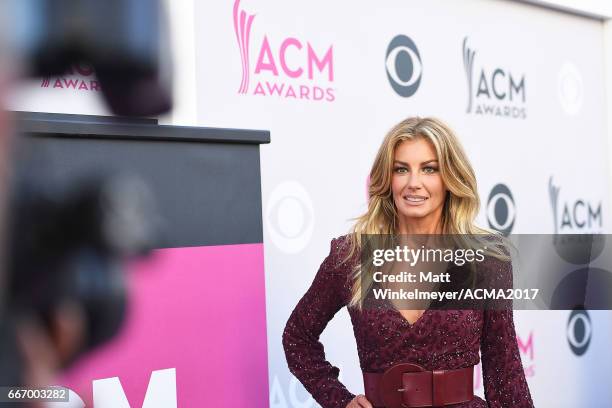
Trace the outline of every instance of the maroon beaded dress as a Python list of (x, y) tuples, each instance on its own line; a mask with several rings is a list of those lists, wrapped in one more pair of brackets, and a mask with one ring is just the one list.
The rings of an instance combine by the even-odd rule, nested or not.
[[(364, 310), (348, 308), (352, 323), (362, 372), (381, 372), (398, 363), (416, 363), (428, 370), (458, 369), (478, 364), (481, 349), (484, 387), (486, 402), (477, 396), (469, 402), (446, 406), (459, 408), (504, 407), (520, 408), (533, 406), (520, 358), (511, 310), (428, 310), (412, 325), (395, 308)], [(326, 360), (323, 346), (319, 341), (319, 336), (335, 314), (349, 302), (351, 290), (350, 275), (353, 262), (341, 263), (348, 253), (348, 236), (332, 240), (331, 250), (319, 269), (312, 284), (293, 311), (286, 325), (283, 335), (283, 344), (290, 372), (299, 379), (306, 389), (323, 408), (344, 408), (355, 396), (338, 380), (339, 370)]]

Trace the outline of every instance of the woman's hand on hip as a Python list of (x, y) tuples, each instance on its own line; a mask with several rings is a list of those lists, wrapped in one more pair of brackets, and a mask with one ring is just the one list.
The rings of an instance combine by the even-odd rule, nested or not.
[(367, 399), (364, 395), (360, 394), (361, 395), (358, 395), (350, 401), (346, 408), (373, 408), (373, 406)]

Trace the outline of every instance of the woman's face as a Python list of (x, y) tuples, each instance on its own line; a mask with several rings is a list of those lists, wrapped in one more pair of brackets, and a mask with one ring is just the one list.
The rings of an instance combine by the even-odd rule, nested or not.
[(431, 222), (433, 226), (440, 220), (447, 192), (439, 171), (439, 162), (433, 145), (423, 137), (401, 142), (397, 147), (394, 154), (394, 159), (392, 181), (392, 190), (394, 202), (400, 216), (409, 222), (417, 221), (421, 224)]

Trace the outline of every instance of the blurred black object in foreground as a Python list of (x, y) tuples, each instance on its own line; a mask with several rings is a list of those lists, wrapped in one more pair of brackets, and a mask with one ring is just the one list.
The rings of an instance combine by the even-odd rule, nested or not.
[[(57, 351), (59, 367), (65, 366), (83, 353), (109, 339), (117, 333), (123, 321), (126, 303), (126, 289), (121, 264), (127, 257), (144, 253), (152, 248), (154, 232), (151, 228), (156, 218), (152, 205), (152, 198), (147, 188), (139, 179), (123, 176), (100, 176), (85, 178), (76, 183), (61, 187), (38, 175), (37, 179), (24, 177), (17, 178), (9, 213), (9, 237), (8, 300), (6, 310), (8, 321), (0, 349), (0, 377), (0, 385), (15, 385), (27, 383), (32, 369), (20, 356), (19, 329), (21, 322), (37, 322)], [(75, 337), (75, 331), (79, 339), (65, 340), (67, 335)], [(10, 337), (17, 339), (16, 344), (11, 344)]]
[(9, 10), (12, 14), (15, 27), (10, 27), (14, 42), (13, 47), (25, 62), (32, 76), (47, 76), (62, 75), (72, 64), (84, 62), (89, 63), (94, 67), (107, 103), (115, 114), (129, 116), (151, 116), (166, 112), (171, 108), (170, 64), (169, 43), (166, 16), (160, 0), (11, 0)]

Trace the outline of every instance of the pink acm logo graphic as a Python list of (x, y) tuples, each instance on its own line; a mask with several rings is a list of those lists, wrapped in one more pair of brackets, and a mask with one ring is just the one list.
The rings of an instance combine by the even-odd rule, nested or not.
[[(534, 339), (534, 331), (530, 330), (526, 336), (522, 336), (517, 334), (516, 338), (526, 380), (535, 376), (535, 362)], [(477, 390), (483, 386), (482, 381), (482, 367), (480, 362), (475, 368), (474, 374), (474, 388)]]
[(265, 34), (258, 37), (255, 68), (251, 71), (251, 46), (253, 41), (252, 30), (253, 22), (256, 16), (248, 13), (240, 8), (240, 0), (234, 0), (233, 15), (234, 28), (242, 62), (242, 77), (237, 93), (265, 96), (272, 96), (290, 99), (333, 102), (336, 98), (335, 89), (329, 85), (334, 83), (333, 50), (333, 45), (329, 45), (326, 49), (315, 49), (311, 43), (294, 37), (288, 37), (280, 41)]
[(517, 335), (518, 346), (523, 364), (524, 373), (526, 378), (529, 378), (535, 376), (535, 363), (534, 340), (534, 334), (532, 329), (525, 338)]
[(68, 69), (64, 75), (57, 77), (43, 77), (41, 81), (40, 87), (50, 89), (65, 89), (75, 91), (81, 91), (97, 92), (101, 91), (101, 87), (99, 81), (96, 79), (94, 71), (91, 66), (84, 64), (75, 64)]

